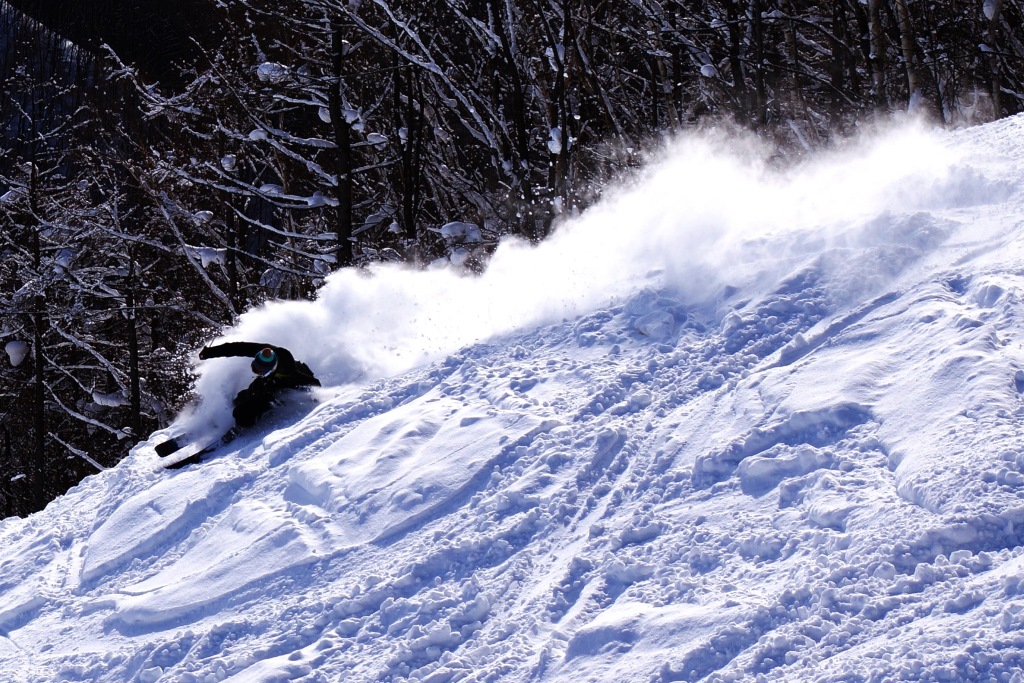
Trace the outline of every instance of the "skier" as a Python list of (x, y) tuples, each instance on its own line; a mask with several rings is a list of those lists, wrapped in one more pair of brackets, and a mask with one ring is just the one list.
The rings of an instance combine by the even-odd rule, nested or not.
[(237, 428), (245, 428), (253, 426), (265, 412), (271, 408), (278, 394), (284, 390), (320, 386), (320, 382), (306, 364), (296, 360), (288, 349), (268, 344), (248, 342), (230, 342), (206, 347), (199, 352), (199, 359), (230, 357), (253, 357), (251, 368), (257, 376), (248, 387), (239, 392), (234, 400), (233, 415)]

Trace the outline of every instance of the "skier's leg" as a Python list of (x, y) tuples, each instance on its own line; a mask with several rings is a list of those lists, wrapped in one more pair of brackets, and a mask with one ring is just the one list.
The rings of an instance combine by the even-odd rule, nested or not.
[(233, 416), (238, 427), (247, 428), (253, 426), (265, 412), (271, 408), (273, 396), (267, 393), (254, 391), (250, 388), (240, 391), (234, 401)]

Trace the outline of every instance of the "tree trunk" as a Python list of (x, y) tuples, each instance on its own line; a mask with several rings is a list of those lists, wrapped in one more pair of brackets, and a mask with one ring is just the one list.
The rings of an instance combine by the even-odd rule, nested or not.
[[(238, 217), (233, 210), (228, 213), (227, 234), (226, 270), (228, 281), (228, 297), (235, 312), (245, 309), (244, 303), (241, 298), (240, 276), (238, 264), (239, 252), (239, 239), (238, 234), (240, 229)], [(226, 201), (230, 209), (231, 201), (229, 197)]]
[[(129, 424), (134, 439), (140, 439), (144, 437), (142, 427), (141, 388), (139, 352), (136, 306), (135, 283), (131, 282), (126, 295), (126, 303), (128, 319), (129, 383), (130, 419)], [(134, 263), (130, 268), (134, 269)]]
[[(417, 238), (418, 214), (422, 189), (422, 153), (424, 138), (423, 132), (424, 122), (422, 85), (413, 65), (400, 66), (397, 54), (395, 60), (395, 84), (393, 92), (396, 128), (404, 125), (406, 132), (405, 139), (400, 141), (401, 159), (398, 178), (397, 190), (401, 195), (402, 209), (400, 217), (402, 231), (406, 239), (412, 241)], [(404, 121), (402, 115), (403, 109), (402, 96), (405, 92)], [(403, 71), (408, 75), (403, 82), (402, 75)]]
[(984, 3), (985, 13), (988, 20), (987, 35), (988, 45), (991, 51), (990, 55), (991, 73), (991, 93), (994, 118), (1002, 118), (1001, 77), (1001, 66), (999, 53), (999, 25), (1003, 2), (999, 0), (988, 0)]
[[(551, 154), (549, 161), (549, 176), (548, 187), (552, 194), (552, 203), (546, 215), (542, 231), (538, 225), (536, 241), (544, 238), (549, 230), (554, 216), (560, 208), (564, 208), (567, 194), (567, 155), (569, 151), (568, 132), (569, 121), (567, 95), (567, 72), (565, 43), (570, 30), (571, 3), (561, 3), (562, 21), (559, 36), (551, 35), (551, 48), (556, 69), (553, 96), (553, 128), (558, 131), (558, 151)], [(563, 48), (560, 55), (559, 47)]]
[(490, 0), (490, 8), (496, 24), (495, 29), (500, 42), (506, 75), (512, 83), (508, 99), (517, 159), (513, 165), (513, 173), (521, 175), (518, 179), (522, 202), (525, 206), (524, 215), (524, 232), (528, 238), (535, 241), (539, 238), (536, 232), (534, 220), (535, 202), (531, 178), (530, 132), (527, 120), (524, 86), (518, 63), (513, 52), (509, 32), (513, 30), (512, 25), (506, 25), (504, 18), (504, 3), (500, 0)]
[(32, 480), (33, 500), (32, 505), (42, 507), (46, 502), (46, 474), (45, 431), (46, 426), (45, 413), (45, 365), (43, 353), (43, 331), (45, 323), (45, 297), (40, 295), (35, 298), (35, 310), (33, 314), (34, 332), (34, 374), (33, 413), (34, 438), (33, 445), (33, 475)]
[(755, 127), (763, 129), (769, 122), (765, 73), (765, 55), (764, 32), (762, 4), (761, 0), (751, 0), (749, 8), (751, 23), (751, 43), (753, 62), (754, 94), (755, 98), (754, 107), (756, 116)]
[[(41, 291), (35, 295), (32, 317), (33, 321), (34, 386), (33, 397), (33, 424), (34, 430), (32, 480), (32, 506), (43, 506), (46, 502), (46, 473), (45, 431), (46, 427), (45, 412), (45, 364), (43, 350), (46, 302), (45, 291)], [(34, 145), (30, 158), (30, 204), (32, 220), (36, 222), (32, 237), (33, 266), (38, 278), (42, 270), (42, 250), (39, 220), (38, 187), (38, 175)]]
[(736, 2), (732, 0), (727, 0), (725, 4), (729, 41), (729, 61), (733, 84), (733, 90), (737, 108), (737, 117), (746, 124), (749, 123), (749, 111), (748, 92), (746, 88), (746, 74), (743, 66), (742, 43), (742, 34)]
[(337, 235), (336, 268), (347, 267), (353, 265), (353, 248), (351, 241), (353, 230), (352, 203), (352, 155), (349, 125), (343, 114), (341, 93), (342, 81), (342, 72), (347, 44), (343, 39), (340, 27), (335, 27), (332, 33), (332, 75), (328, 106), (332, 123), (336, 153), (335, 173), (337, 180), (337, 194), (336, 221)]
[[(0, 426), (3, 437), (3, 446), (0, 450), (0, 461), (7, 467), (12, 466), (13, 462), (11, 444), (10, 429), (5, 423)], [(5, 518), (17, 514), (13, 491), (9, 485), (5, 485), (0, 492), (3, 502), (3, 506), (0, 510)], [(4, 472), (5, 478), (9, 483), (10, 479), (8, 472), (5, 468)]]
[(846, 71), (845, 65), (846, 61), (847, 41), (845, 3), (842, 1), (838, 1), (833, 4), (832, 25), (832, 33), (834, 37), (830, 44), (831, 56), (830, 54), (829, 70), (831, 90), (831, 104), (829, 114), (831, 127), (835, 128), (841, 125), (842, 115), (844, 108), (842, 93), (846, 85), (845, 79)]
[(783, 9), (790, 18), (782, 22), (783, 33), (786, 49), (786, 58), (792, 79), (792, 87), (794, 96), (805, 108), (804, 92), (799, 59), (800, 58), (796, 35), (796, 30), (793, 17), (795, 16), (796, 9), (791, 2), (781, 2)]
[(911, 24), (910, 15), (906, 0), (895, 0), (898, 21), (901, 38), (901, 47), (908, 88), (908, 107), (914, 102), (915, 96), (920, 90), (920, 86), (916, 71), (913, 28)]
[(888, 105), (885, 90), (885, 83), (884, 70), (885, 66), (884, 55), (885, 48), (883, 30), (881, 20), (881, 8), (882, 0), (869, 0), (870, 64), (874, 88), (875, 103), (878, 108), (885, 109)]

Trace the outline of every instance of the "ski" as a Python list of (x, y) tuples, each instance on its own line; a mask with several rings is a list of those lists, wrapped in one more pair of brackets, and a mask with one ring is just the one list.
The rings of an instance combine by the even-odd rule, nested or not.
[(211, 444), (205, 444), (202, 442), (193, 443), (179, 448), (172, 453), (173, 457), (168, 456), (167, 460), (161, 461), (161, 467), (164, 469), (179, 469), (200, 462), (204, 456), (215, 450), (220, 445), (220, 441), (218, 440)]
[(182, 436), (174, 437), (155, 445), (154, 449), (158, 456), (162, 458), (170, 456), (182, 448), (182, 446), (187, 442), (183, 441), (186, 437)]
[(223, 435), (211, 439), (201, 440), (196, 440), (188, 435), (180, 435), (155, 445), (154, 449), (161, 459), (160, 467), (164, 469), (179, 469), (200, 462), (204, 456), (229, 443), (237, 436), (238, 430), (234, 428)]
[[(231, 442), (243, 431), (248, 432), (251, 428), (241, 429), (236, 425), (220, 436), (210, 437), (197, 436), (187, 431), (152, 445), (154, 450), (160, 459), (159, 469), (178, 469), (201, 461), (206, 455)], [(277, 414), (274, 419), (268, 420), (266, 428), (271, 428), (276, 424), (293, 421), (310, 410), (318, 402), (316, 397), (296, 401), (285, 400), (285, 396), (309, 396), (309, 392), (302, 390), (290, 390), (273, 401), (274, 407), (291, 406), (291, 409)]]

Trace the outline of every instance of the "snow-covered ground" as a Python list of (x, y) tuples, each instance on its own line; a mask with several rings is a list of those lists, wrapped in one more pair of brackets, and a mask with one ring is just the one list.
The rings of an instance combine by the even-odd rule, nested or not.
[[(538, 248), (504, 245), (485, 275), (467, 279), (442, 268), (420, 273), (391, 267), (333, 276), (317, 302), (280, 304), (249, 313), (228, 336), (287, 345), (326, 379), (317, 401), (296, 400), (201, 464), (177, 471), (160, 470), (151, 443), (140, 444), (121, 465), (90, 478), (36, 516), (0, 521), (0, 680), (21, 682), (522, 681), (844, 680), (1021, 680), (1024, 640), (1024, 117), (952, 134), (931, 134), (909, 127), (784, 172), (772, 171), (749, 143), (681, 141), (646, 172)], [(172, 429), (224, 423), (230, 395), (248, 381), (245, 361), (216, 360), (199, 367), (203, 405)]]

